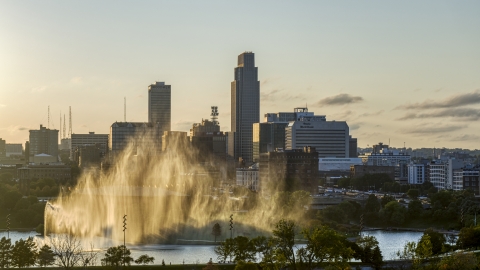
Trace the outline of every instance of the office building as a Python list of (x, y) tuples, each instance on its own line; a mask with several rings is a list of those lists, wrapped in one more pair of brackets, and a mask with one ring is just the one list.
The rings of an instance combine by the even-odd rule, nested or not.
[(245, 187), (253, 191), (259, 191), (259, 169), (258, 164), (255, 164), (247, 168), (237, 168), (236, 171), (236, 185)]
[(36, 165), (30, 165), (23, 167), (17, 169), (17, 176), (21, 183), (28, 183), (29, 180), (32, 180), (46, 178), (51, 178), (55, 180), (59, 183), (64, 184), (71, 181), (71, 167), (67, 165), (40, 165), (34, 164)]
[(131, 143), (135, 152), (139, 146), (147, 146), (151, 149), (161, 149), (161, 138), (159, 138), (153, 124), (152, 123), (138, 122), (116, 122), (111, 125), (110, 130), (110, 134), (108, 138), (108, 147), (109, 151), (112, 155), (116, 155), (125, 149)]
[(416, 164), (412, 163), (408, 165), (408, 184), (423, 184), (426, 180), (427, 173), (426, 172), (426, 164), (420, 163)]
[(202, 122), (193, 124), (192, 129), (190, 129), (190, 140), (192, 147), (198, 150), (198, 154), (199, 161), (205, 161), (210, 158), (214, 158), (219, 161), (226, 161), (227, 145), (227, 137), (224, 133), (220, 131), (220, 127), (216, 121), (212, 120), (202, 119)]
[(273, 152), (264, 153), (260, 154), (259, 170), (260, 176), (260, 185), (262, 190), (286, 190), (288, 191), (303, 190), (316, 194), (318, 185), (318, 152), (312, 147), (305, 147), (301, 149), (285, 150), (277, 150)]
[(266, 123), (257, 123), (253, 124), (253, 162), (259, 162), (260, 154), (275, 151), (275, 149), (285, 149), (285, 129), (289, 123), (275, 122), (268, 122)]
[(167, 85), (163, 82), (156, 82), (148, 87), (148, 122), (154, 124), (158, 129), (159, 134), (162, 135), (164, 131), (171, 131), (171, 86)]
[(40, 154), (47, 154), (52, 156), (58, 159), (58, 130), (52, 130), (47, 128), (40, 125), (40, 130), (30, 130), (29, 133), (29, 160), (33, 162), (33, 156)]
[(82, 147), (89, 145), (94, 145), (99, 144), (100, 149), (99, 147), (100, 155), (104, 156), (108, 153), (109, 134), (95, 134), (95, 132), (90, 132), (87, 134), (72, 134), (71, 137), (70, 159), (74, 161), (74, 157), (73, 153), (78, 150), (77, 149), (77, 148)]
[[(376, 174), (385, 174), (393, 181), (395, 178), (395, 166), (387, 166), (367, 165), (352, 165), (350, 168), (350, 176), (352, 179), (355, 178), (359, 178), (365, 176), (363, 175), (371, 174), (369, 175)], [(376, 187), (374, 188), (378, 188), (380, 187)]]
[(163, 133), (162, 140), (162, 152), (169, 151), (167, 150), (180, 151), (185, 151), (189, 144), (188, 138), (187, 136), (187, 132), (175, 131), (166, 131)]
[(352, 158), (356, 158), (358, 157), (357, 144), (357, 138), (352, 138), (351, 134), (350, 136), (349, 141), (349, 157)]
[(325, 116), (314, 116), (306, 115), (297, 118), (295, 122), (289, 122), (285, 132), (286, 141), (285, 145), (287, 150), (302, 148), (308, 146), (315, 147), (319, 157), (323, 158), (327, 157), (346, 158), (350, 157), (349, 152), (350, 143), (349, 128), (345, 121), (326, 121)]
[(233, 136), (228, 138), (232, 140), (229, 144), (229, 155), (236, 159), (242, 158), (246, 164), (252, 163), (253, 159), (253, 124), (259, 122), (260, 112), (260, 84), (258, 80), (258, 69), (255, 65), (254, 57), (254, 53), (250, 52), (246, 52), (238, 55), (238, 64), (234, 71), (234, 80), (231, 84), (231, 131)]
[(21, 157), (23, 154), (23, 148), (22, 144), (11, 144), (7, 143), (5, 146), (5, 149), (6, 157)]

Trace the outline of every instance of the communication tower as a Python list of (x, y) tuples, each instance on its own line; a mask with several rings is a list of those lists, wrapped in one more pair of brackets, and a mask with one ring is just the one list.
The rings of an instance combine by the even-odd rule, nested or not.
[(59, 136), (61, 140), (62, 138), (62, 120), (61, 111), (60, 113), (60, 121), (59, 132)]
[(211, 106), (211, 119), (214, 124), (218, 126), (219, 125), (218, 118), (219, 113), (218, 112), (218, 106)]
[(69, 129), (68, 138), (71, 138), (72, 130), (72, 117), (71, 106), (69, 106)]
[(66, 138), (66, 128), (65, 119), (65, 115), (64, 113), (63, 120), (63, 130), (62, 135), (63, 133), (63, 138)]

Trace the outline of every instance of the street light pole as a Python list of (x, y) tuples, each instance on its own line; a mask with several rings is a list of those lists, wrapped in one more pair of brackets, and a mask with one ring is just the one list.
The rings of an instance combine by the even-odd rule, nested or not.
[(7, 227), (6, 225), (7, 233), (7, 238), (9, 239), (10, 223), (10, 214), (7, 214), (6, 219), (6, 223)]

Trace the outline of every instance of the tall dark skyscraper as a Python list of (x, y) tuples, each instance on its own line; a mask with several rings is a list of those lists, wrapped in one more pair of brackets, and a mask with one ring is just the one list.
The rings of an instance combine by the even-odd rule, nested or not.
[(258, 69), (255, 65), (254, 57), (254, 53), (250, 52), (244, 52), (238, 56), (238, 65), (234, 71), (234, 76), (235, 80), (231, 83), (231, 132), (229, 135), (229, 155), (233, 157), (237, 160), (241, 157), (247, 164), (253, 162), (253, 124), (259, 122), (260, 114), (260, 85), (258, 79)]
[(167, 85), (163, 82), (157, 82), (148, 87), (148, 121), (156, 126), (159, 132), (159, 134), (163, 134), (164, 131), (171, 131), (171, 86)]

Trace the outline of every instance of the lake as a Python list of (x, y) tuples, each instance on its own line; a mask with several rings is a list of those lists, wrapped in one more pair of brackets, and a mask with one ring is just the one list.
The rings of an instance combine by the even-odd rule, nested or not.
[[(131, 245), (127, 243), (127, 247), (131, 250), (132, 256), (135, 259), (144, 253), (155, 258), (155, 264), (161, 264), (162, 259), (168, 264), (183, 264), (181, 263), (189, 264), (204, 263), (208, 262), (211, 257), (215, 263), (217, 260), (217, 255), (215, 254), (213, 245)], [(417, 242), (422, 236), (423, 232), (397, 231), (366, 231), (361, 234), (373, 236), (378, 240), (380, 249), (385, 260), (395, 259), (395, 252), (399, 250), (403, 250), (404, 245), (409, 241), (413, 241)], [(101, 252), (97, 261), (98, 265), (105, 251), (108, 247), (124, 244), (122, 242), (103, 239), (93, 239), (94, 248)], [(21, 238), (25, 239), (31, 236), (35, 238), (39, 243), (43, 243), (43, 237), (36, 236), (36, 232), (10, 232), (10, 237), (13, 243)], [(1, 232), (0, 237), (7, 236), (7, 232)], [(91, 242), (85, 244), (86, 248), (89, 248)]]

